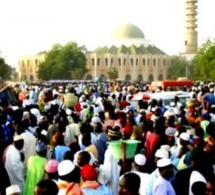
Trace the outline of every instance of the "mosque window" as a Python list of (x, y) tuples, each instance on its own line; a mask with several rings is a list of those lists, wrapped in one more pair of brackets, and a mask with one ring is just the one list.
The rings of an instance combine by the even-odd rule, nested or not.
[(124, 59), (124, 67), (126, 64), (126, 59)]
[(35, 60), (35, 65), (38, 65), (38, 59)]
[(92, 60), (92, 66), (96, 65), (95, 64), (95, 60), (93, 58)]
[(166, 62), (164, 58), (163, 61), (163, 65), (165, 68), (166, 63), (165, 65)]
[(144, 59), (142, 60), (143, 66), (145, 66), (146, 60)]
[(118, 61), (118, 65), (121, 66), (121, 59), (119, 57)]
[(153, 65), (156, 66), (156, 59), (153, 59)]
[(30, 64), (30, 60), (27, 61), (27, 66), (31, 65)]
[(111, 65), (113, 65), (113, 58), (111, 58)]
[(131, 59), (130, 60), (132, 67), (133, 65), (133, 61), (135, 60)]
[(98, 67), (100, 64), (100, 59), (98, 57), (97, 62)]
[(105, 63), (107, 67), (108, 65), (108, 60), (109, 59), (105, 58)]
[(138, 66), (138, 59), (136, 59), (136, 66)]
[(24, 67), (24, 61), (22, 59), (22, 67)]

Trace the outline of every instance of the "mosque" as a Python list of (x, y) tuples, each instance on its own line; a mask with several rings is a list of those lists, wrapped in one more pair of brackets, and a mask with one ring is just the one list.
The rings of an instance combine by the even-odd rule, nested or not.
[[(115, 68), (118, 72), (118, 79), (125, 80), (132, 80), (147, 81), (167, 79), (168, 77), (168, 68), (171, 62), (170, 57), (161, 50), (154, 45), (150, 44), (149, 40), (146, 40), (144, 34), (140, 28), (132, 24), (125, 24), (116, 29), (113, 34), (112, 42), (112, 46), (107, 46), (99, 47), (93, 51), (86, 54), (88, 72), (85, 76), (86, 79), (92, 79), (98, 77), (103, 77), (108, 78), (107, 71), (111, 68)], [(37, 72), (37, 68), (40, 63), (44, 60), (44, 55), (39, 54), (32, 56), (26, 56), (19, 59), (19, 66), (18, 71), (20, 80), (25, 80), (32, 81), (38, 80)]]
[(168, 69), (171, 64), (170, 56), (165, 53), (154, 45), (150, 44), (150, 42), (146, 39), (142, 30), (138, 27), (132, 24), (126, 24), (119, 27), (114, 31), (112, 39), (112, 46), (107, 46), (99, 47), (86, 55), (87, 61), (87, 67), (89, 71), (86, 77), (88, 79), (95, 78), (99, 76), (101, 77), (108, 78), (107, 72), (112, 68), (115, 68), (118, 72), (118, 79), (123, 80), (136, 80), (143, 81), (162, 80), (168, 78)]

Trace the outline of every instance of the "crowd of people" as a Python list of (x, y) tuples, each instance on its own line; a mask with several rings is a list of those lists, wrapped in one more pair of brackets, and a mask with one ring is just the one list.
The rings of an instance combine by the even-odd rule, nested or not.
[[(215, 99), (213, 83), (199, 83), (190, 90), (190, 97), (187, 101), (187, 105), (180, 104), (180, 98), (175, 97), (169, 105), (164, 105), (162, 99), (147, 101), (139, 100), (138, 110), (132, 105), (131, 100), (134, 94), (148, 91), (148, 87), (133, 83), (119, 83), (107, 85), (94, 84), (87, 88), (82, 83), (59, 86), (54, 85), (48, 86), (37, 85), (15, 86), (12, 89), (17, 101), (12, 103), (7, 98), (0, 101), (0, 176), (0, 195), (119, 195), (215, 195)], [(115, 158), (109, 143), (118, 140), (138, 140), (139, 142), (133, 158), (127, 158), (127, 146), (124, 141), (120, 146), (121, 152), (121, 159)], [(70, 93), (73, 105), (68, 105), (64, 97)], [(163, 93), (161, 88), (158, 93)]]

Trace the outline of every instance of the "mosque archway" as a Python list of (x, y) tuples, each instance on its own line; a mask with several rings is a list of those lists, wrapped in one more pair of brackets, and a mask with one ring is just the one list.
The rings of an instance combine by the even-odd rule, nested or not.
[(163, 79), (163, 75), (161, 73), (158, 78), (158, 80), (162, 81)]
[(137, 80), (138, 81), (143, 81), (143, 79), (142, 75), (138, 75)]
[(27, 80), (27, 76), (25, 74), (24, 76), (24, 80), (26, 81)]
[(131, 80), (131, 76), (130, 75), (126, 75), (125, 79), (126, 81), (130, 81)]
[(154, 80), (154, 78), (152, 74), (150, 74), (148, 78), (148, 82), (149, 80), (150, 82)]
[(33, 75), (30, 75), (30, 81), (33, 81), (34, 79)]

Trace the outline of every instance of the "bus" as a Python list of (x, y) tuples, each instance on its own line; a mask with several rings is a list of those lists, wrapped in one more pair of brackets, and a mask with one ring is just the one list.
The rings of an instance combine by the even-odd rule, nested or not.
[(192, 88), (194, 86), (194, 82), (190, 80), (166, 80), (162, 81), (152, 81), (149, 87), (150, 91), (159, 91), (157, 90), (164, 91), (174, 91), (183, 90), (188, 88)]

